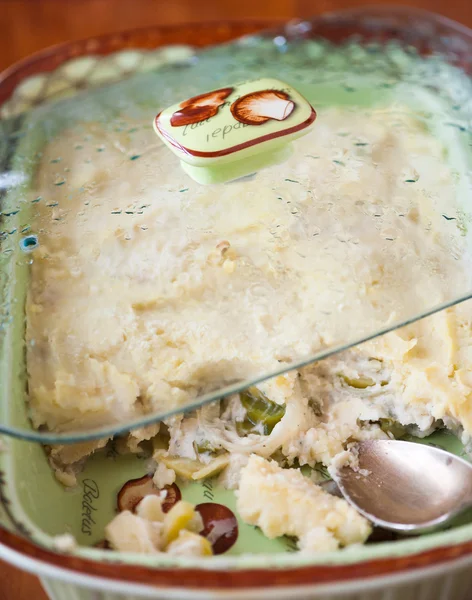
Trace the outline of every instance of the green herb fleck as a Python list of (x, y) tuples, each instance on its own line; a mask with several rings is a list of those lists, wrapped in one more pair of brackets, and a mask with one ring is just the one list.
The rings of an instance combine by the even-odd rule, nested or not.
[(388, 433), (396, 439), (401, 438), (407, 433), (407, 429), (405, 426), (391, 418), (380, 418), (379, 421), (380, 428), (386, 433)]
[(344, 381), (347, 385), (356, 389), (365, 389), (375, 385), (375, 381), (369, 377), (363, 376), (362, 375), (356, 378), (340, 373), (340, 376)]
[(292, 537), (285, 536), (285, 539), (284, 539), (287, 552), (288, 552), (292, 553), (297, 552), (298, 549), (296, 540)]
[(314, 470), (318, 472), (326, 482), (332, 479), (330, 475), (326, 466), (319, 462), (315, 464)]
[(141, 155), (137, 155), (139, 154), (135, 155), (132, 155), (130, 158), (130, 160), (134, 161), (135, 160), (139, 159)]
[(241, 424), (241, 430), (245, 430), (250, 433), (254, 427), (262, 427), (263, 435), (269, 435), (277, 423), (281, 420), (285, 413), (285, 406), (278, 405), (270, 400), (256, 387), (252, 387), (240, 394), (241, 403), (246, 410), (246, 419)]

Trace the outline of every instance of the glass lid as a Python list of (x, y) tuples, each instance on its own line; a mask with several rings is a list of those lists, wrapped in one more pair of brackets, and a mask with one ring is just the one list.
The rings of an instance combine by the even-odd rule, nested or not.
[(1, 431), (52, 443), (105, 437), (151, 423), (233, 393), (389, 331), (472, 296), (470, 245), (472, 84), (467, 75), (438, 52), (425, 57), (398, 39), (368, 43), (353, 36), (337, 43), (292, 31), (292, 35), (259, 35), (202, 51), (184, 64), (168, 66), (43, 106), (1, 122), (0, 330)]

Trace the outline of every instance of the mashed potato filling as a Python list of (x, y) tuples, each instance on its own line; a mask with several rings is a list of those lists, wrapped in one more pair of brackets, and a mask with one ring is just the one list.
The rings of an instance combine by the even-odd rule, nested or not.
[[(95, 123), (65, 133), (46, 148), (36, 184), (41, 197), (34, 222), (40, 243), (33, 255), (27, 311), (29, 393), (33, 425), (55, 431), (67, 431), (128, 422), (150, 412), (172, 410), (219, 386), (269, 372), (357, 334), (360, 322), (372, 331), (393, 321), (408, 307), (409, 313), (442, 302), (459, 275), (457, 266), (466, 246), (457, 221), (447, 216), (456, 211), (456, 174), (445, 159), (445, 148), (410, 110), (397, 105), (372, 111), (337, 108), (321, 109), (315, 129), (295, 144), (295, 155), (284, 164), (260, 171), (255, 177), (219, 186), (200, 187), (183, 173), (175, 157), (159, 143), (150, 145), (149, 128), (113, 133)], [(472, 307), (466, 303), (327, 359), (267, 381), (246, 397), (238, 395), (130, 434), (128, 451), (138, 452), (141, 440), (156, 440), (156, 483), (218, 475), (227, 487), (238, 489), (241, 515), (271, 537), (284, 534), (300, 537), (300, 547), (314, 551), (365, 540), (369, 526), (342, 502), (327, 497), (298, 471), (299, 466), (319, 467), (328, 466), (356, 440), (395, 435), (394, 424), (421, 436), (444, 424), (468, 442), (472, 431)], [(51, 449), (51, 459), (63, 483), (73, 485), (75, 466), (107, 440)], [(307, 530), (289, 507), (291, 497), (306, 504), (311, 520)], [(272, 491), (281, 483), (285, 507), (277, 517)], [(258, 505), (244, 502), (250, 486), (258, 490)]]
[[(46, 148), (37, 181), (40, 198), (34, 223), (41, 244), (34, 254), (27, 307), (29, 391), (34, 424), (58, 432), (126, 422), (149, 412), (173, 409), (216, 387), (274, 370), (298, 357), (306, 357), (328, 344), (345, 341), (365, 326), (371, 331), (400, 315), (407, 301), (410, 310), (442, 301), (457, 269), (457, 257), (464, 243), (456, 224), (443, 218), (456, 205), (455, 174), (444, 159), (444, 148), (409, 109), (394, 106), (376, 110), (324, 109), (313, 131), (296, 143), (294, 156), (285, 163), (260, 171), (255, 178), (217, 186), (199, 186), (183, 173), (177, 160), (160, 142), (150, 147), (148, 127), (133, 134), (109, 131), (103, 125), (91, 124), (63, 133)], [(401, 340), (395, 349), (384, 348), (380, 353), (410, 360), (417, 351), (405, 349), (413, 340)], [(453, 323), (436, 333), (443, 340), (451, 338), (449, 353), (458, 347)], [(419, 360), (438, 354), (435, 344), (430, 345)]]
[(238, 510), (243, 519), (250, 524), (258, 526), (267, 537), (272, 538), (284, 535), (298, 538), (300, 549), (312, 552), (334, 550), (338, 549), (339, 545), (347, 546), (351, 544), (365, 542), (371, 532), (371, 528), (367, 520), (356, 512), (344, 499), (335, 497), (325, 492), (306, 477), (297, 469), (283, 469), (274, 461), (267, 461), (253, 454), (242, 472), (238, 494)]

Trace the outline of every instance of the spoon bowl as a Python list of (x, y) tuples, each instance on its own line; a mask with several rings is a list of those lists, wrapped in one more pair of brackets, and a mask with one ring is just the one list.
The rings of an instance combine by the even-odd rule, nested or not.
[(396, 440), (370, 440), (357, 444), (354, 451), (358, 453), (358, 468), (343, 467), (333, 473), (333, 477), (346, 500), (375, 525), (390, 530), (406, 534), (414, 534), (426, 532), (442, 527), (472, 505), (472, 464), (444, 450), (418, 443)]

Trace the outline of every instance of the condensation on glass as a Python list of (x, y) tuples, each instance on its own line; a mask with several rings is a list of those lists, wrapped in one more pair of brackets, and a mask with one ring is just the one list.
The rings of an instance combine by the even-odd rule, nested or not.
[[(339, 44), (310, 34), (310, 23), (292, 25), (274, 35), (258, 35), (205, 51), (180, 64), (133, 75), (130, 79), (41, 106), (1, 122), (1, 185), (0, 267), (1, 431), (47, 442), (74, 441), (109, 435), (148, 424), (322, 358), (472, 296), (470, 273), (470, 193), (472, 85), (466, 72), (449, 64), (455, 48), (423, 56), (402, 39), (378, 40), (349, 35)], [(285, 162), (224, 185), (201, 186), (190, 179), (151, 129), (156, 112), (200, 92), (258, 77), (277, 77), (295, 87), (313, 104), (319, 116), (311, 134), (293, 143), (297, 152)]]

